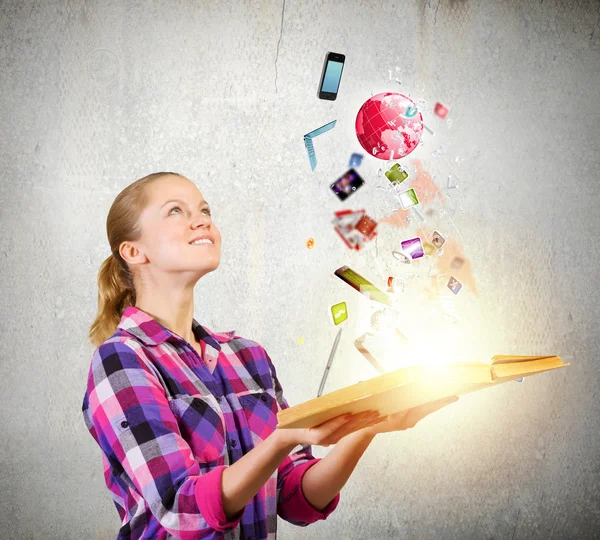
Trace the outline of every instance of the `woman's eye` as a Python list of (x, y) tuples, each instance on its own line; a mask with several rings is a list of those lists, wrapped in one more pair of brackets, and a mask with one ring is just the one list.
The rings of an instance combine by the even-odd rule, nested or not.
[[(207, 215), (211, 216), (211, 212), (209, 208), (205, 208), (201, 211), (206, 212), (207, 212)], [(173, 211), (173, 210), (177, 209), (181, 211), (181, 208), (177, 206), (175, 207), (173, 207), (169, 212), (169, 216)]]

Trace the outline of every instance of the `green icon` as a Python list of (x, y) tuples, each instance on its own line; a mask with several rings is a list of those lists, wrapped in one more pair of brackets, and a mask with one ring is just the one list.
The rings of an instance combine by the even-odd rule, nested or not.
[(419, 200), (413, 187), (411, 189), (401, 192), (398, 196), (400, 202), (404, 210), (419, 204)]
[(338, 325), (343, 322), (348, 318), (346, 303), (342, 302), (331, 306), (331, 312), (334, 324)]
[(385, 173), (386, 176), (390, 182), (394, 182), (401, 183), (408, 178), (408, 173), (400, 168), (400, 165), (397, 163), (392, 166), (390, 170)]

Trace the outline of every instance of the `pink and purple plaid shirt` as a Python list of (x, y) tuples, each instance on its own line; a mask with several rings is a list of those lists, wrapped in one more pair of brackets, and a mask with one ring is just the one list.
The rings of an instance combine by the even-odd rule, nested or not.
[(164, 327), (142, 310), (129, 305), (125, 310), (116, 332), (95, 350), (92, 359), (82, 409), (87, 428), (100, 447), (105, 479), (122, 523), (117, 539), (229, 539), (259, 540), (276, 538), (277, 516), (295, 525), (304, 526), (327, 517), (339, 504), (339, 493), (323, 511), (317, 511), (304, 497), (301, 486), (302, 476), (317, 461), (308, 445), (299, 446), (283, 462), (235, 520), (227, 522), (222, 504), (221, 477), (224, 469), (237, 461), (275, 430), (278, 411), (288, 407), (271, 360), (265, 350), (257, 343), (230, 333), (213, 333), (193, 320), (192, 329), (202, 348), (204, 361), (186, 340)]

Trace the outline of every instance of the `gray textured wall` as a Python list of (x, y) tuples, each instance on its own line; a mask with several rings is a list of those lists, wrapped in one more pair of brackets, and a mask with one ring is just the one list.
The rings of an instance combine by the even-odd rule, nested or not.
[[(599, 358), (597, 282), (600, 259), (598, 193), (600, 114), (600, 4), (596, 1), (360, 1), (214, 2), (184, 0), (157, 2), (2, 0), (0, 4), (0, 279), (0, 401), (2, 409), (0, 516), (2, 538), (114, 538), (120, 523), (102, 476), (100, 454), (84, 426), (80, 408), (93, 347), (85, 339), (95, 313), (97, 269), (109, 252), (105, 229), (106, 213), (117, 192), (134, 180), (156, 170), (175, 170), (193, 179), (210, 202), (223, 235), (222, 266), (197, 284), (196, 319), (215, 330), (234, 330), (263, 344), (275, 362), (288, 399), (293, 404), (315, 396), (335, 332), (326, 315), (329, 304), (346, 299), (351, 315), (327, 385), (329, 391), (375, 374), (353, 346), (360, 317), (372, 306), (331, 275), (344, 263), (382, 283), (372, 249), (350, 254), (329, 226), (333, 209), (365, 207), (377, 219), (390, 214), (383, 193), (377, 190), (379, 161), (368, 155), (360, 170), (368, 185), (343, 206), (328, 192), (328, 183), (345, 171), (350, 152), (361, 150), (352, 129), (358, 107), (373, 93), (392, 89), (453, 105), (451, 130), (427, 114), (440, 130), (414, 154), (430, 169), (434, 145), (451, 140), (450, 157), (462, 156), (461, 211), (453, 218), (477, 284), (478, 297), (469, 304), (479, 323), (466, 328), (465, 347), (487, 358), (490, 353), (558, 354), (571, 363), (569, 368), (468, 396), (409, 431), (383, 435), (374, 441), (343, 491), (341, 505), (328, 520), (303, 529), (279, 520), (281, 538), (471, 539), (591, 538), (600, 525)], [(315, 94), (325, 51), (345, 52), (347, 61), (337, 102), (320, 101)], [(335, 118), (338, 126), (315, 142), (319, 164), (311, 174), (301, 135)], [(393, 225), (381, 225), (376, 247), (381, 254), (399, 234)], [(402, 68), (402, 85), (388, 78), (396, 66)], [(303, 245), (309, 236), (317, 241), (313, 251)], [(467, 289), (459, 298), (475, 298)]]

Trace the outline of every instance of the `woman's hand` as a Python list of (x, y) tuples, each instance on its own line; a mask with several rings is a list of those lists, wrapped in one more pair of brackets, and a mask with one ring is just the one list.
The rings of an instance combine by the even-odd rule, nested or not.
[(458, 396), (452, 396), (431, 402), (394, 414), (383, 417), (374, 424), (360, 430), (360, 434), (375, 436), (376, 434), (409, 429), (413, 427), (422, 419), (428, 415), (458, 400)]
[(336, 443), (342, 438), (356, 431), (373, 426), (376, 422), (380, 421), (380, 414), (376, 411), (364, 411), (366, 412), (355, 414), (341, 415), (312, 428), (286, 429), (281, 429), (277, 430), (279, 436), (286, 445), (294, 445), (305, 444), (321, 446), (329, 446)]

